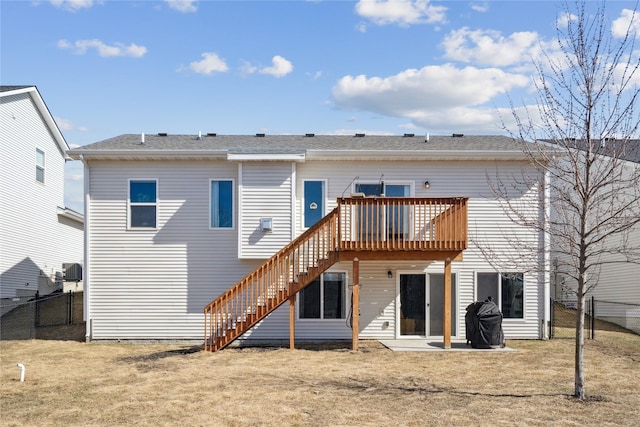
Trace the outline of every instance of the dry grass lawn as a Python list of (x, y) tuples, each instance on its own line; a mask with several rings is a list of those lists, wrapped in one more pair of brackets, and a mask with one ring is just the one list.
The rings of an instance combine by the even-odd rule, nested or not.
[[(518, 352), (442, 352), (408, 353), (392, 352), (374, 341), (362, 341), (358, 353), (337, 345), (294, 350), (266, 348), (227, 349), (217, 353), (204, 352), (197, 348), (175, 345), (89, 344), (67, 341), (1, 341), (0, 404), (0, 425), (5, 426), (38, 426), (51, 425), (116, 426), (131, 425), (154, 426), (223, 426), (268, 425), (331, 426), (517, 425), (634, 426), (640, 424), (640, 336), (617, 332), (601, 332), (586, 347), (587, 391), (592, 398), (584, 402), (573, 399), (573, 340), (533, 341), (507, 341)], [(16, 362), (26, 365), (26, 380), (21, 384)]]

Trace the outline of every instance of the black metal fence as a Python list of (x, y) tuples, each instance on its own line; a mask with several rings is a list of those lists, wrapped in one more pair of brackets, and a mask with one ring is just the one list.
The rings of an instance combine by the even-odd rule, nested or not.
[[(609, 330), (634, 333), (640, 335), (640, 305), (597, 300), (593, 296), (585, 301), (585, 313), (584, 330), (585, 338), (594, 339), (598, 330)], [(577, 300), (566, 300), (558, 301), (551, 299), (551, 315), (549, 338), (576, 338)]]
[(37, 293), (34, 298), (27, 300), (6, 300), (2, 302), (2, 314), (0, 324), (0, 340), (17, 340), (41, 338), (44, 334), (38, 333), (48, 327), (79, 324), (83, 322), (83, 292), (74, 292), (65, 293), (59, 293), (51, 294), (41, 297)]

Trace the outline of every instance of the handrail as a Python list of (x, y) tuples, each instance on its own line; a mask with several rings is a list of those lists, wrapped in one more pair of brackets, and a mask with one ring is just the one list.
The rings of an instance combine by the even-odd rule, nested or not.
[(225, 347), (314, 280), (338, 260), (340, 251), (461, 251), (467, 248), (467, 198), (415, 198), (393, 197), (367, 197), (363, 198), (339, 198), (335, 209), (210, 303), (205, 308), (205, 350), (216, 351)]
[(338, 244), (337, 229), (340, 208), (336, 207), (333, 211), (303, 233), (256, 269), (250, 273), (205, 307), (205, 350), (216, 351), (224, 347), (241, 335), (287, 300), (290, 296), (296, 293), (310, 283), (337, 261)]

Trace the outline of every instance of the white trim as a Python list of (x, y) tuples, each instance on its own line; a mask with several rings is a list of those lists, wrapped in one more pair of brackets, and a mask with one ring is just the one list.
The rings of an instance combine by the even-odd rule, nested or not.
[(236, 206), (237, 210), (237, 219), (238, 223), (237, 232), (237, 244), (238, 258), (243, 259), (242, 229), (243, 220), (242, 216), (243, 212), (242, 207), (243, 181), (243, 163), (239, 161), (238, 166), (238, 175), (237, 198), (236, 196), (237, 204)]
[(23, 88), (1, 92), (0, 93), (0, 97), (24, 94), (24, 93), (28, 93), (45, 122), (65, 160), (71, 159), (67, 153), (69, 147), (54, 119), (35, 85)]
[(57, 206), (57, 215), (75, 221), (79, 223), (84, 223), (84, 217), (85, 216), (80, 213), (65, 207), (65, 208)]
[(282, 161), (305, 162), (305, 152), (299, 153), (227, 153), (227, 160), (232, 161)]
[[(236, 209), (237, 211), (235, 200), (236, 202), (236, 194), (235, 179), (231, 178), (209, 178), (208, 195), (209, 200), (208, 213), (208, 220), (209, 230), (235, 230), (236, 226), (235, 221)], [(214, 181), (218, 182), (229, 181), (231, 182), (232, 190), (232, 227), (213, 227), (211, 223), (212, 206), (211, 191), (211, 186)]]
[(83, 180), (85, 208), (84, 231), (84, 254), (83, 277), (83, 319), (86, 323), (85, 336), (87, 340), (91, 340), (91, 300), (90, 296), (91, 290), (91, 260), (90, 256), (91, 252), (90, 248), (91, 246), (90, 224), (91, 210), (91, 195), (90, 191), (91, 183), (91, 171), (89, 165), (81, 157), (84, 167), (84, 176)]
[[(127, 187), (126, 191), (127, 197), (127, 225), (126, 223), (127, 230), (136, 231), (154, 231), (159, 229), (159, 214), (158, 216), (160, 202), (159, 193), (159, 182), (158, 178), (127, 178)], [(138, 202), (133, 204), (135, 206), (155, 206), (155, 227), (135, 227), (131, 226), (131, 203), (130, 186), (132, 181), (135, 182), (155, 182), (155, 202), (143, 203)]]
[(292, 162), (291, 167), (291, 197), (290, 204), (291, 202), (290, 233), (290, 240), (295, 240), (297, 228), (296, 223), (297, 211), (296, 207), (297, 191), (297, 167), (295, 162)]

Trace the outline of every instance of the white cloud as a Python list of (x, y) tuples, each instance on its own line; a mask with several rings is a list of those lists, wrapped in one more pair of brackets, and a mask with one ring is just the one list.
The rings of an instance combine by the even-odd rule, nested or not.
[(333, 97), (338, 107), (372, 112), (386, 116), (407, 118), (417, 125), (433, 130), (435, 124), (453, 123), (475, 129), (483, 126), (496, 125), (498, 117), (494, 109), (479, 107), (515, 88), (527, 86), (530, 82), (528, 77), (518, 74), (512, 74), (496, 68), (481, 69), (473, 67), (460, 69), (448, 64), (438, 66), (426, 66), (419, 70), (409, 69), (387, 78), (348, 75), (340, 79), (333, 89)]
[(272, 66), (266, 67), (259, 70), (260, 73), (275, 76), (273, 77), (279, 78), (285, 76), (293, 71), (293, 67), (292, 63), (280, 55), (277, 55), (272, 58)]
[(569, 12), (563, 12), (558, 18), (556, 21), (556, 26), (559, 28), (567, 28), (569, 24), (569, 22), (574, 22), (578, 20), (578, 16)]
[(397, 24), (401, 26), (406, 26), (414, 24), (435, 23), (440, 23), (445, 22), (445, 13), (447, 8), (443, 6), (435, 6), (431, 4), (429, 0), (359, 0), (355, 7), (355, 10), (357, 14), (365, 18), (378, 25)]
[(488, 11), (490, 7), (489, 6), (488, 2), (484, 2), (482, 3), (476, 3), (471, 5), (472, 10), (473, 10), (480, 13), (484, 13)]
[(93, 6), (94, 2), (93, 0), (50, 0), (50, 3), (56, 7), (69, 11), (75, 12), (81, 9), (90, 8)]
[(203, 59), (199, 61), (194, 61), (189, 64), (189, 69), (198, 74), (210, 75), (215, 72), (224, 72), (228, 71), (228, 67), (225, 61), (221, 58), (214, 52), (206, 52), (201, 55)]
[(625, 36), (628, 30), (629, 30), (632, 35), (635, 33), (635, 38), (640, 38), (640, 14), (630, 9), (623, 9), (620, 17), (612, 22), (612, 26), (611, 30), (614, 37), (621, 38)]
[(85, 127), (79, 126), (77, 126), (70, 121), (70, 120), (58, 117), (54, 117), (54, 119), (60, 130), (64, 132), (65, 131), (84, 131), (82, 132), (89, 130)]
[(534, 32), (516, 32), (507, 37), (502, 36), (501, 32), (490, 30), (471, 30), (466, 27), (452, 31), (443, 39), (442, 46), (446, 52), (444, 56), (448, 59), (480, 65), (497, 66), (506, 66), (519, 64), (530, 61), (539, 40), (538, 34)]
[(112, 57), (121, 56), (138, 58), (144, 56), (147, 52), (147, 48), (143, 46), (139, 46), (133, 43), (127, 46), (121, 43), (116, 43), (112, 45), (108, 45), (97, 39), (93, 39), (89, 40), (79, 40), (73, 43), (66, 40), (59, 40), (57, 46), (62, 49), (73, 49), (78, 54), (85, 54), (88, 49), (95, 49), (101, 57)]
[(252, 74), (256, 72), (257, 72), (258, 68), (250, 63), (250, 62), (243, 60), (240, 69), (241, 74), (246, 75)]
[(197, 11), (197, 5), (196, 7), (197, 1), (195, 0), (164, 0), (170, 8), (178, 11), (184, 13), (191, 13)]
[(317, 71), (314, 73), (310, 72), (304, 73), (308, 76), (313, 80), (316, 80), (322, 77), (322, 71)]

